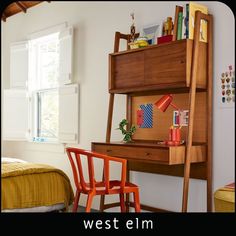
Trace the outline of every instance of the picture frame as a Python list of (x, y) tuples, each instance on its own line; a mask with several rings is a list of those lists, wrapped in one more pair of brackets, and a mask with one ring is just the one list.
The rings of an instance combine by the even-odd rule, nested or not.
[(161, 31), (162, 33), (161, 26), (160, 24), (149, 24), (151, 25), (147, 25), (143, 27), (142, 31), (143, 37), (147, 37), (149, 45), (157, 44), (157, 37), (161, 36)]

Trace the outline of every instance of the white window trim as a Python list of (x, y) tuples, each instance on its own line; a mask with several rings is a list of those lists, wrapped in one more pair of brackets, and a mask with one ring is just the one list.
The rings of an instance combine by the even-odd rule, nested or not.
[(49, 27), (45, 29), (34, 32), (30, 34), (29, 39), (30, 40), (36, 39), (44, 36), (58, 32), (64, 31), (64, 30), (68, 28), (68, 23), (66, 22), (59, 24)]

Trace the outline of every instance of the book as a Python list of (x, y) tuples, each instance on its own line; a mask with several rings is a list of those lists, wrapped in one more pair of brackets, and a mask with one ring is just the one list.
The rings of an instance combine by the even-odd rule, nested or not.
[(183, 16), (183, 12), (179, 12), (178, 15), (178, 20), (177, 35), (177, 40), (178, 40), (182, 39), (182, 26)]
[[(205, 14), (208, 14), (208, 8), (205, 6), (204, 5), (193, 2), (190, 2), (189, 5), (189, 16), (188, 23), (189, 37), (187, 38), (192, 39), (193, 39), (194, 35), (195, 12), (198, 11), (200, 11)], [(200, 38), (199, 40), (203, 42), (207, 42), (207, 23), (205, 20), (201, 20), (200, 27)]]
[[(175, 41), (177, 38), (178, 40), (178, 33), (178, 29), (180, 26), (179, 27), (180, 22), (179, 24), (180, 20), (179, 22), (181, 15), (181, 13), (179, 16), (179, 12), (180, 14), (182, 11), (182, 15), (183, 17), (183, 7), (181, 6), (176, 5), (175, 10), (174, 28), (173, 29), (173, 36), (172, 40)], [(182, 31), (181, 32), (181, 36), (180, 36), (180, 32), (179, 34), (180, 40), (182, 37)], [(180, 30), (182, 29), (179, 29)]]
[(184, 35), (183, 39), (184, 38), (188, 39), (189, 37), (189, 4), (186, 4), (185, 7), (185, 17), (183, 23)]
[(164, 36), (158, 37), (157, 40), (157, 44), (160, 44), (173, 41), (173, 35), (166, 35)]

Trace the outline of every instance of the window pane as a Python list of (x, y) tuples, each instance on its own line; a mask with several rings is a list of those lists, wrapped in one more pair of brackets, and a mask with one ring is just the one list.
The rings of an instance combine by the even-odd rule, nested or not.
[(41, 89), (57, 87), (58, 83), (58, 64), (59, 58), (58, 51), (57, 46), (58, 48), (58, 41), (56, 40), (50, 40), (50, 41), (42, 43), (39, 48), (39, 59), (40, 61), (39, 66), (39, 73), (40, 87)]
[(47, 91), (39, 92), (39, 137), (41, 137), (57, 139), (58, 135), (58, 100), (59, 102), (58, 95), (58, 91), (53, 91)]

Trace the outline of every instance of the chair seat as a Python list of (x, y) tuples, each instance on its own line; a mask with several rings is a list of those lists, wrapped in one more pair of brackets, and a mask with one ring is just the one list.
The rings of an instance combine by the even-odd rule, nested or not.
[(233, 189), (225, 188), (221, 188), (217, 190), (216, 190), (214, 194), (214, 200), (215, 208), (215, 212), (235, 212), (235, 190)]
[[(125, 183), (125, 186), (123, 190), (121, 189), (120, 184), (121, 186), (121, 181), (115, 180), (111, 180), (110, 182), (109, 180), (110, 186), (110, 188), (108, 192), (106, 192), (106, 189), (105, 182), (96, 182), (95, 185), (96, 191), (96, 195), (103, 195), (107, 193), (112, 194), (126, 193), (130, 193), (134, 191), (136, 190), (134, 189), (138, 189), (138, 186), (132, 183), (128, 182)], [(91, 189), (89, 183), (86, 183), (86, 185), (88, 192), (93, 191), (92, 187)]]

